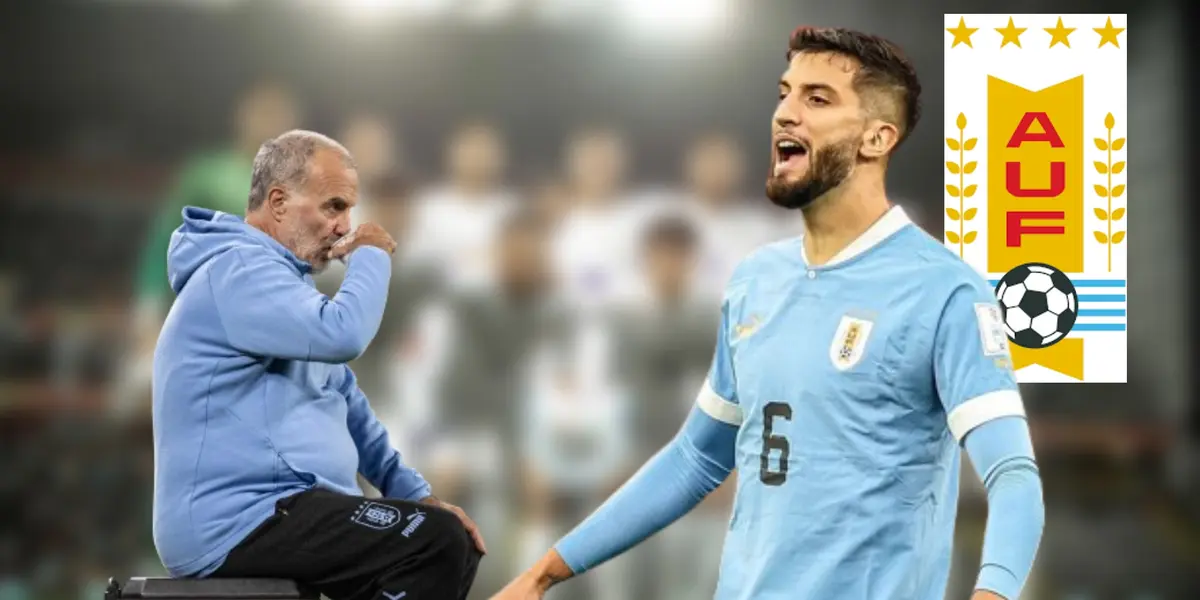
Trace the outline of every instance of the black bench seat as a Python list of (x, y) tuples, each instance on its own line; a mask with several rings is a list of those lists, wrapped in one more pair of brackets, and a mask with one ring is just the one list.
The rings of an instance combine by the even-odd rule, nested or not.
[(110, 578), (104, 600), (139, 599), (172, 600), (317, 600), (319, 595), (290, 580), (278, 579), (183, 579), (134, 577), (123, 583)]

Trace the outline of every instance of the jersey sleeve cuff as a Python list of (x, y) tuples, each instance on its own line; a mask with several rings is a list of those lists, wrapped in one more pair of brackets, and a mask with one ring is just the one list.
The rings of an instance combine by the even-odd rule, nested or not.
[(587, 565), (578, 559), (579, 552), (577, 547), (581, 542), (577, 540), (577, 536), (572, 532), (555, 544), (553, 548), (560, 556), (574, 577), (586, 573), (589, 569)]
[(999, 418), (1013, 416), (1024, 417), (1025, 413), (1022, 400), (1018, 391), (1009, 389), (990, 392), (977, 396), (962, 403), (952, 410), (948, 416), (948, 423), (950, 431), (955, 438), (960, 443), (969, 432), (987, 422)]
[(743, 418), (741, 407), (737, 404), (720, 396), (713, 390), (710, 382), (706, 380), (699, 393), (696, 402), (701, 411), (716, 420), (735, 426), (740, 426)]

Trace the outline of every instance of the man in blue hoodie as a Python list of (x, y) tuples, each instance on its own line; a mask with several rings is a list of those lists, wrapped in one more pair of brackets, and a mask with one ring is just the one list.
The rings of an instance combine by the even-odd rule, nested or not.
[[(357, 174), (350, 154), (338, 143), (315, 132), (293, 131), (265, 143), (255, 157), (246, 218), (194, 207), (183, 209), (184, 224), (173, 234), (168, 251), (169, 281), (177, 296), (161, 332), (154, 357), (153, 410), (156, 459), (154, 537), (161, 559), (174, 577), (279, 577), (300, 580), (332, 599), (465, 598), (484, 547), (476, 526), (459, 508), (436, 500), (422, 475), (404, 465), (345, 363), (361, 355), (377, 332), (385, 307), (395, 241), (378, 225), (366, 224), (350, 232), (350, 209), (357, 203)], [(348, 264), (343, 286), (331, 299), (315, 290), (311, 275), (339, 258)], [(359, 472), (383, 493), (383, 499), (363, 498), (355, 480)]]

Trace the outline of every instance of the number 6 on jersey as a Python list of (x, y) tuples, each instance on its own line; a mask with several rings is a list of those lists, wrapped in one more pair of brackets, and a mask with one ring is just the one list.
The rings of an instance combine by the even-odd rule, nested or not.
[[(792, 417), (792, 409), (788, 404), (779, 402), (771, 402), (763, 405), (763, 425), (760, 479), (764, 484), (771, 486), (780, 486), (786, 481), (790, 448), (787, 438), (782, 435), (774, 435), (773, 430), (774, 419), (779, 418), (790, 421)], [(772, 449), (778, 451), (778, 470), (771, 470), (770, 453)]]

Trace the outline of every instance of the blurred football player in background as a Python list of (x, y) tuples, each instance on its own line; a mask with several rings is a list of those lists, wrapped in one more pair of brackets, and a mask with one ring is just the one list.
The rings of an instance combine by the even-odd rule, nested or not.
[[(696, 290), (704, 278), (696, 270), (704, 249), (700, 232), (688, 216), (663, 214), (646, 225), (640, 244), (640, 285), (612, 311), (610, 350), (618, 384), (631, 401), (629, 426), (634, 431), (632, 464), (642, 464), (670, 441), (682, 420), (686, 418), (696, 387), (704, 380), (716, 331), (715, 310), (706, 297), (697, 297)], [(652, 598), (659, 600), (711, 598), (716, 586), (715, 572), (696, 573), (695, 564), (720, 560), (719, 547), (711, 542), (722, 539), (728, 521), (731, 493), (713, 493), (702, 506), (655, 539), (621, 557), (629, 574), (625, 597)]]
[(406, 173), (403, 150), (400, 144), (396, 127), (385, 116), (371, 112), (361, 112), (350, 117), (343, 126), (339, 138), (350, 152), (354, 155), (361, 181), (369, 183), (385, 176)]
[(683, 198), (688, 215), (693, 219), (699, 235), (696, 290), (705, 296), (714, 295), (715, 304), (720, 302), (720, 293), (738, 263), (757, 247), (774, 240), (795, 235), (797, 229), (789, 218), (782, 220), (791, 226), (787, 229), (771, 220), (780, 216), (768, 212), (761, 202), (752, 202), (741, 194), (745, 168), (744, 150), (734, 137), (720, 133), (709, 133), (698, 137), (689, 147), (684, 166), (686, 189)]
[(618, 131), (608, 128), (597, 127), (578, 130), (568, 142), (564, 157), (569, 207), (559, 227), (554, 248), (554, 254), (566, 299), (587, 309), (601, 308), (611, 302), (632, 281), (633, 271), (636, 224), (632, 219), (634, 207), (627, 185), (627, 173), (630, 157), (626, 141)]
[(516, 197), (504, 186), (507, 167), (507, 150), (501, 133), (491, 124), (483, 121), (473, 121), (462, 124), (452, 135), (446, 147), (444, 160), (445, 180), (427, 189), (419, 191), (415, 199), (413, 220), (414, 236), (407, 262), (421, 262), (436, 268), (448, 285), (473, 287), (490, 286), (493, 272), (491, 254), (497, 233), (504, 219), (516, 203)]
[[(427, 473), (441, 495), (464, 505), (498, 539), (509, 539), (521, 523), (504, 515), (520, 514), (517, 499), (520, 494), (520, 448), (523, 435), (522, 408), (532, 384), (529, 365), (533, 355), (547, 345), (560, 342), (570, 323), (553, 296), (553, 279), (547, 254), (548, 230), (539, 213), (529, 206), (505, 216), (493, 246), (494, 285), (487, 288), (454, 287), (444, 290), (436, 319), (423, 325), (429, 352), (438, 359), (434, 367), (432, 398), (436, 435), (426, 447), (430, 455)], [(480, 568), (481, 598), (505, 580), (516, 565), (500, 560)], [(409, 414), (397, 414), (397, 422), (409, 419)]]

